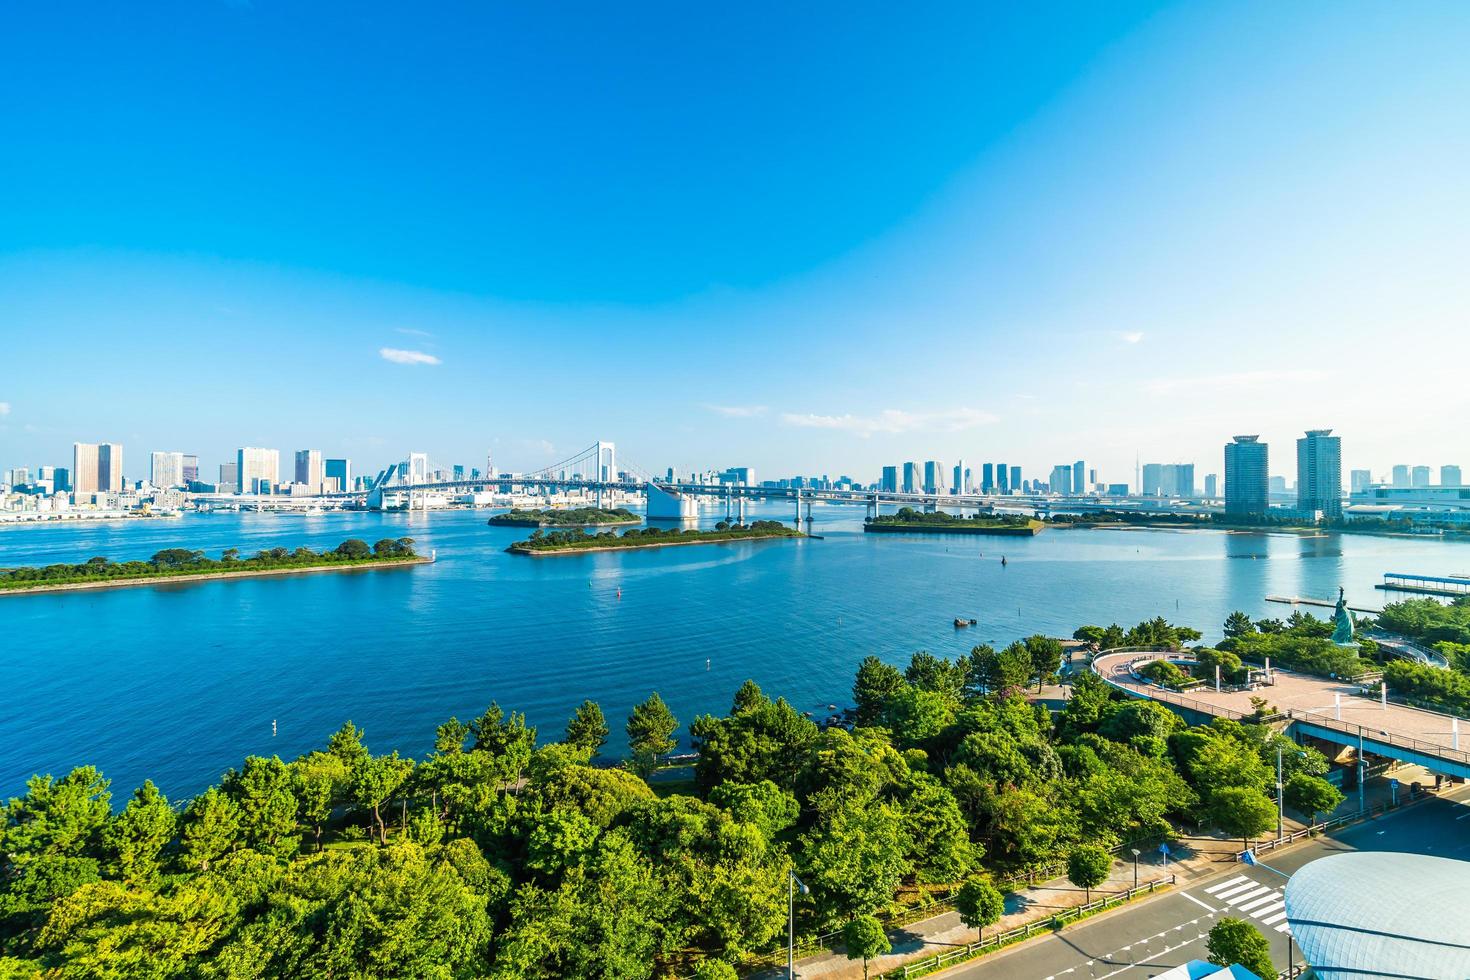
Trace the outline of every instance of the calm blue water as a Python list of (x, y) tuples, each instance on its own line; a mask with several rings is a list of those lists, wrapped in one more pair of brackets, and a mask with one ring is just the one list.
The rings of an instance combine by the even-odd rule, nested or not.
[[(1133, 622), (1160, 614), (1216, 635), (1226, 614), (1237, 607), (1257, 616), (1288, 614), (1289, 608), (1263, 601), (1267, 593), (1328, 597), (1343, 583), (1355, 605), (1378, 606), (1385, 594), (1372, 588), (1386, 570), (1438, 574), (1470, 570), (1470, 545), (1401, 539), (1147, 531), (1050, 531), (1032, 539), (863, 535), (861, 508), (816, 507), (816, 529), (825, 539), (530, 559), (502, 553), (524, 531), (486, 526), (484, 513), (190, 516), (184, 519), (0, 529), (0, 565), (146, 557), (166, 546), (252, 552), (269, 546), (334, 546), (346, 537), (411, 536), (440, 560), (414, 569), (0, 598), (5, 667), (0, 685), (0, 795), (14, 794), (32, 772), (60, 773), (87, 761), (102, 767), (120, 795), (150, 776), (171, 796), (196, 792), (250, 753), (294, 755), (318, 746), (347, 718), (361, 726), (375, 751), (428, 752), (435, 726), (450, 715), (473, 716), (493, 700), (526, 714), (551, 739), (583, 697), (599, 699), (618, 741), (630, 706), (658, 689), (685, 725), (702, 711), (723, 711), (745, 677), (819, 715), (829, 702), (846, 703), (856, 663), (871, 652), (898, 664), (919, 648), (953, 657), (980, 641), (1003, 642), (1034, 631), (1066, 635), (1081, 622)], [(955, 616), (979, 618), (978, 629), (954, 630)], [(753, 515), (789, 519), (788, 508), (771, 506)]]

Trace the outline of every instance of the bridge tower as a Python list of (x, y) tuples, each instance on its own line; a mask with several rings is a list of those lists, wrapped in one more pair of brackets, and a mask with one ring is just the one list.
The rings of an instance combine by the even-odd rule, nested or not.
[(879, 498), (876, 492), (868, 499), (867, 510), (867, 516), (868, 520), (875, 520), (879, 514)]

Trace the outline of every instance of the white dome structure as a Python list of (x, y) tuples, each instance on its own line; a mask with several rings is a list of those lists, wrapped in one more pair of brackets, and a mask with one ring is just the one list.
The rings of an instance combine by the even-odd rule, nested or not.
[(1329, 980), (1356, 978), (1441, 978), (1461, 980), (1470, 976), (1470, 862), (1417, 854), (1390, 852), (1356, 852), (1328, 856), (1309, 863), (1290, 877), (1285, 890), (1285, 906), (1292, 933), (1316, 976)]

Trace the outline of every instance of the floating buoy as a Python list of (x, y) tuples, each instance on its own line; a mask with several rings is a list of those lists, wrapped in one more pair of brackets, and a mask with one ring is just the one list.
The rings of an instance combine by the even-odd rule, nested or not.
[(277, 732), (277, 723), (276, 719), (272, 719), (272, 736), (276, 738)]

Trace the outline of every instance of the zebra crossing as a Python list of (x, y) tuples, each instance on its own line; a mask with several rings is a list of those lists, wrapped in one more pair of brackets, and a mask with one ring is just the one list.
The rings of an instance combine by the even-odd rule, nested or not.
[(1226, 881), (1218, 883), (1203, 890), (1206, 895), (1259, 922), (1261, 926), (1273, 928), (1280, 933), (1290, 934), (1290, 928), (1284, 906), (1284, 895), (1279, 888), (1263, 884), (1245, 875), (1240, 875)]

